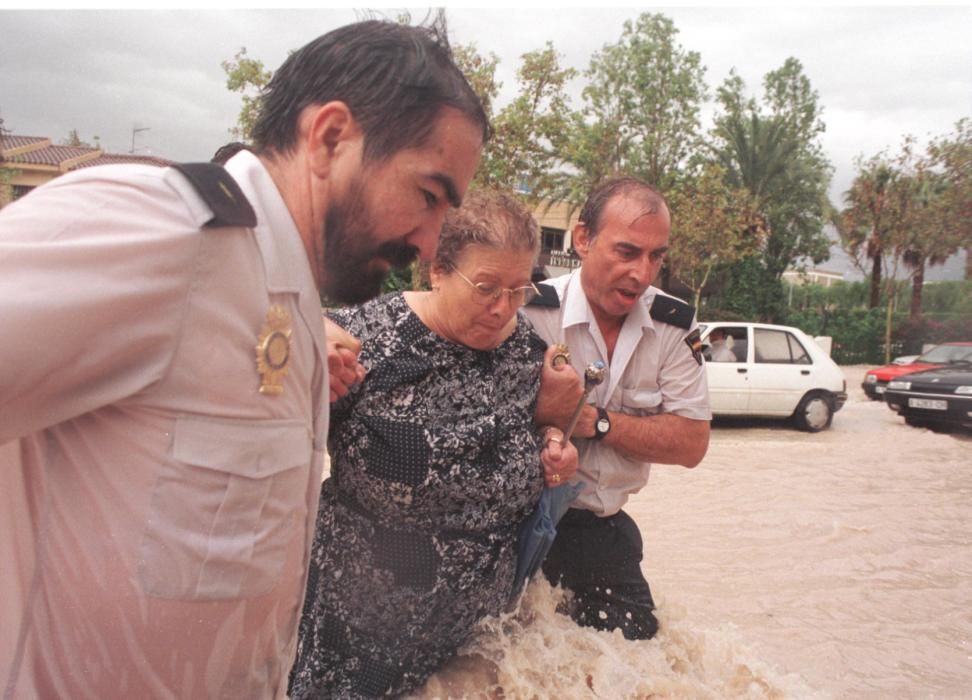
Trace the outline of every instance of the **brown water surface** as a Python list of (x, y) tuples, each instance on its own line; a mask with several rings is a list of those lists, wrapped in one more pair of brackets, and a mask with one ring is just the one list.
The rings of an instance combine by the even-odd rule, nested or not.
[(558, 593), (541, 582), (532, 584), (519, 615), (492, 624), (474, 648), (493, 662), (488, 664), (464, 661), (433, 679), (420, 697), (485, 697), (498, 687), (511, 698), (972, 698), (972, 435), (938, 433), (909, 427), (882, 403), (868, 401), (859, 387), (865, 367), (846, 367), (850, 399), (829, 431), (810, 435), (774, 422), (716, 424), (707, 458), (695, 470), (655, 466), (648, 486), (626, 508), (640, 525), (645, 541), (645, 570), (660, 608), (661, 632), (652, 642), (626, 643), (619, 635), (576, 629), (553, 610)]

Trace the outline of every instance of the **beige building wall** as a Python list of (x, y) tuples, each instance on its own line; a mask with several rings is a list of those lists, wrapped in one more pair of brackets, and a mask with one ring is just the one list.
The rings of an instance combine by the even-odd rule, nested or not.
[[(558, 202), (551, 203), (543, 201), (533, 208), (533, 214), (541, 228), (544, 239), (538, 265), (542, 268), (546, 276), (553, 277), (563, 274), (579, 266), (580, 260), (568, 252), (572, 246), (571, 232), (579, 217), (579, 207), (572, 212), (566, 203)], [(563, 236), (558, 245), (551, 245), (550, 240), (555, 237), (550, 235), (553, 231), (563, 232)]]

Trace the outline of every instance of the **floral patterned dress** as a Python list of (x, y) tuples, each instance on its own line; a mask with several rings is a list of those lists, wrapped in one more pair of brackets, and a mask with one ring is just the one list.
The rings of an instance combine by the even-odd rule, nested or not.
[(291, 677), (291, 698), (366, 697), (400, 694), (419, 686), (470, 638), (479, 619), (505, 610), (515, 573), (517, 528), (533, 509), (543, 489), (540, 445), (532, 422), (544, 345), (522, 315), (509, 339), (492, 351), (474, 350), (436, 336), (417, 317), (400, 294), (391, 294), (354, 308), (333, 313), (335, 321), (362, 340), (361, 363), (370, 369), (364, 382), (332, 406), (330, 442), (331, 477), (323, 483), (297, 658)]

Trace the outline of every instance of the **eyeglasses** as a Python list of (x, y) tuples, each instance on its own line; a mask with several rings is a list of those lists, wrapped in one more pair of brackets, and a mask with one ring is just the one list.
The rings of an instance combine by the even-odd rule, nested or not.
[(476, 302), (485, 305), (498, 301), (504, 293), (508, 294), (512, 305), (516, 307), (523, 306), (539, 295), (539, 291), (532, 283), (526, 286), (510, 289), (492, 286), (482, 282), (474, 283), (456, 268), (453, 268), (456, 273), (460, 277), (474, 289), (473, 297)]

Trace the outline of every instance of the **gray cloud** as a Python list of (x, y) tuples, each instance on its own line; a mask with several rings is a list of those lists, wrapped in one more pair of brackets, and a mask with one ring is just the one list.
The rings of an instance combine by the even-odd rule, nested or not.
[[(275, 69), (290, 51), (323, 33), (365, 15), (352, 9), (258, 11), (0, 11), (0, 114), (13, 132), (63, 140), (73, 128), (87, 141), (98, 135), (105, 149), (126, 153), (132, 146), (132, 126), (149, 127), (135, 136), (136, 150), (179, 160), (208, 159), (217, 147), (229, 140), (239, 107), (239, 97), (227, 90), (221, 64), (245, 45), (250, 56)], [(674, 21), (682, 47), (699, 53), (712, 91), (735, 69), (753, 94), (760, 93), (763, 76), (792, 56), (800, 60), (819, 96), (827, 129), (822, 141), (835, 170), (830, 197), (838, 205), (853, 176), (855, 158), (898, 147), (906, 133), (921, 138), (948, 133), (960, 118), (972, 115), (972, 14), (967, 7), (824, 7), (809, 8), (732, 7), (679, 7), (655, 9)], [(500, 59), (501, 103), (516, 94), (515, 72), (521, 55), (551, 40), (566, 64), (583, 71), (596, 51), (620, 38), (624, 20), (637, 18), (637, 8), (448, 9), (453, 42), (475, 44), (482, 53), (494, 52)], [(583, 78), (573, 82), (574, 107), (579, 107)], [(412, 10), (413, 18), (421, 18), (426, 10)], [(714, 109), (710, 103), (703, 112), (707, 119)]]

